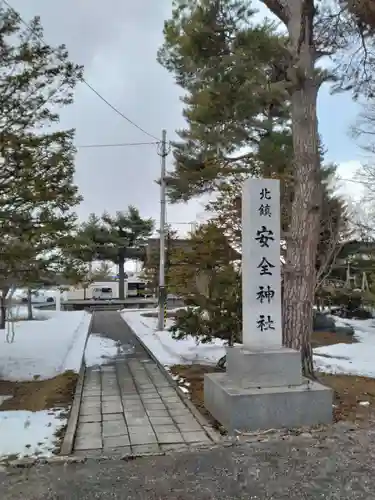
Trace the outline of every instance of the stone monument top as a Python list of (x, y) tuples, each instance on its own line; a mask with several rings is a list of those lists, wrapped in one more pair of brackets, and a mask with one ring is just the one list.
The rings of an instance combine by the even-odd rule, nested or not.
[(271, 179), (250, 179), (244, 181), (242, 199), (242, 283), (243, 305), (243, 347), (253, 349), (251, 350), (282, 347), (281, 285), (280, 254), (280, 191), (279, 180)]

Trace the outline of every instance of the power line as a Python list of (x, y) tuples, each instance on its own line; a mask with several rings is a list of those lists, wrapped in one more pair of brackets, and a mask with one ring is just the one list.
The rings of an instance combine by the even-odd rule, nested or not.
[(159, 143), (155, 141), (153, 142), (143, 142), (125, 143), (105, 144), (91, 144), (81, 145), (75, 146), (78, 148), (76, 149), (94, 148), (98, 148), (119, 147), (137, 146), (150, 145), (156, 145)]
[(367, 182), (353, 179), (348, 179), (340, 177), (339, 176), (337, 180), (340, 182), (351, 182), (356, 184), (360, 184), (364, 186), (367, 184), (365, 183)]
[[(135, 122), (129, 118), (111, 103), (96, 90), (82, 75), (79, 80), (83, 83), (108, 106), (120, 116), (136, 128), (145, 134), (159, 142), (161, 142), (159, 138), (150, 133), (144, 129)], [(13, 8), (11, 4), (6, 0), (1, 0), (5, 5), (16, 14), (18, 15), (20, 20), (34, 36), (36, 36), (43, 44), (48, 45), (44, 39), (39, 34), (35, 32), (32, 28), (21, 16), (17, 10)]]

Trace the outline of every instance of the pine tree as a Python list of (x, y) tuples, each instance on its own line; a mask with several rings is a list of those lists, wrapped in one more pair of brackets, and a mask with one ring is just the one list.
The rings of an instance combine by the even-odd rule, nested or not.
[[(17, 13), (2, 6), (0, 10), (0, 59), (2, 70), (0, 80), (0, 152), (2, 164), (0, 171), (0, 228), (2, 235), (0, 246), (0, 285), (3, 300), (11, 286), (43, 279), (52, 261), (51, 252), (65, 240), (72, 227), (75, 217), (70, 211), (80, 200), (74, 181), (74, 130), (47, 130), (50, 126), (58, 123), (60, 107), (70, 104), (73, 99), (75, 85), (81, 75), (81, 67), (71, 63), (64, 46), (52, 47), (42, 42), (43, 32), (39, 18), (32, 19), (29, 29), (24, 27)], [(4, 314), (1, 323), (4, 328)]]
[(154, 225), (154, 221), (148, 218), (144, 219), (141, 216), (138, 209), (129, 205), (127, 212), (117, 212), (114, 217), (105, 212), (100, 218), (94, 214), (90, 214), (87, 222), (83, 224), (77, 234), (76, 243), (71, 250), (71, 254), (85, 262), (92, 262), (95, 260), (106, 261), (110, 261), (117, 265), (119, 269), (119, 298), (123, 301), (125, 293), (124, 289), (125, 273), (124, 265), (126, 260), (144, 260), (145, 248), (148, 239), (152, 233)]
[[(230, 184), (234, 174), (274, 176), (289, 180), (283, 195), (290, 199), (288, 218), (290, 223), (286, 240), (286, 264), (284, 268), (284, 328), (286, 345), (301, 350), (305, 374), (312, 374), (312, 359), (309, 339), (312, 327), (312, 308), (316, 282), (316, 261), (320, 227), (320, 213), (323, 195), (319, 178), (321, 155), (317, 126), (316, 105), (318, 90), (325, 81), (334, 78), (334, 90), (352, 90), (354, 95), (371, 95), (374, 89), (370, 76), (373, 63), (365, 56), (374, 44), (368, 30), (361, 29), (348, 9), (339, 9), (339, 1), (324, 4), (313, 0), (261, 0), (285, 26), (287, 34), (281, 34), (270, 21), (255, 24), (249, 3), (232, 0), (202, 0), (198, 2), (174, 2), (172, 18), (165, 23), (165, 42), (158, 59), (172, 73), (186, 93), (184, 114), (189, 128), (179, 132), (182, 141), (175, 145), (175, 172), (170, 178), (171, 200), (188, 200), (193, 196), (217, 190), (218, 186)], [(317, 69), (317, 62), (323, 55), (333, 55), (335, 74)], [(261, 161), (260, 139), (266, 139), (266, 148), (270, 161), (268, 165)], [(360, 47), (355, 57), (349, 56), (357, 40)], [(243, 155), (237, 152), (245, 147)]]
[(241, 277), (238, 263), (238, 253), (232, 248), (222, 230), (214, 223), (209, 222), (200, 227), (190, 238), (190, 248), (181, 249), (172, 254), (170, 272), (168, 276), (169, 289), (173, 292), (184, 297), (188, 309), (179, 311), (175, 323), (171, 329), (175, 338), (180, 339), (190, 335), (194, 337), (201, 342), (209, 342), (215, 338), (221, 338), (231, 345), (236, 341), (240, 341), (242, 326)]

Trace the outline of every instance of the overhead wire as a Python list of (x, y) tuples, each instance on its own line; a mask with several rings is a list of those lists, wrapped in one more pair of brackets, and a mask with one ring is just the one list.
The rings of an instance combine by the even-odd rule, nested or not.
[(89, 144), (77, 145), (76, 148), (79, 149), (99, 148), (118, 147), (138, 146), (149, 145), (156, 145), (159, 143), (155, 141), (153, 142), (144, 142), (124, 143), (103, 144)]
[[(133, 126), (142, 132), (146, 135), (154, 139), (158, 142), (161, 142), (160, 138), (157, 137), (150, 133), (128, 117), (116, 107), (102, 95), (82, 76), (78, 79), (84, 84), (101, 100), (109, 107), (120, 116)], [(20, 20), (34, 36), (40, 40), (43, 44), (48, 45), (42, 36), (41, 36), (33, 30), (29, 23), (25, 21), (17, 10), (6, 0), (2, 0), (3, 5), (4, 4), (11, 10), (18, 15)]]
[[(156, 145), (162, 143), (161, 139), (146, 130), (128, 117), (103, 96), (81, 75), (80, 81), (86, 85), (93, 93), (109, 107), (120, 116), (133, 126), (151, 138), (155, 139), (156, 142), (123, 143), (115, 144), (97, 144), (76, 146), (80, 149), (87, 148), (118, 147), (148, 145)], [(8, 8), (18, 15), (21, 22), (42, 42), (47, 45), (46, 41), (37, 33), (31, 27), (23, 18), (17, 10), (6, 0), (1, 0)], [(351, 182), (364, 185), (364, 182), (352, 179), (347, 179), (339, 177), (338, 181)]]

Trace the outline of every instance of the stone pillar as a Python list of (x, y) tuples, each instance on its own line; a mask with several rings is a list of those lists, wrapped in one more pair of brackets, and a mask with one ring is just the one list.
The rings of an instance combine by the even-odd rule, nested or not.
[(60, 289), (57, 289), (55, 295), (55, 310), (57, 311), (61, 311), (61, 293)]
[(299, 352), (282, 346), (281, 285), (280, 260), (280, 194), (279, 181), (272, 179), (247, 179), (243, 187), (242, 210), (242, 264), (243, 306), (243, 345), (227, 348), (227, 366), (226, 373), (205, 374), (204, 389), (204, 398), (206, 409), (231, 433), (238, 431), (253, 431), (259, 429), (293, 427), (330, 423), (332, 419), (332, 390), (318, 383), (302, 378), (301, 357)]
[(243, 346), (262, 349), (281, 347), (282, 343), (280, 248), (280, 194), (279, 181), (272, 179), (249, 179), (244, 182), (242, 200), (242, 272), (243, 306)]

